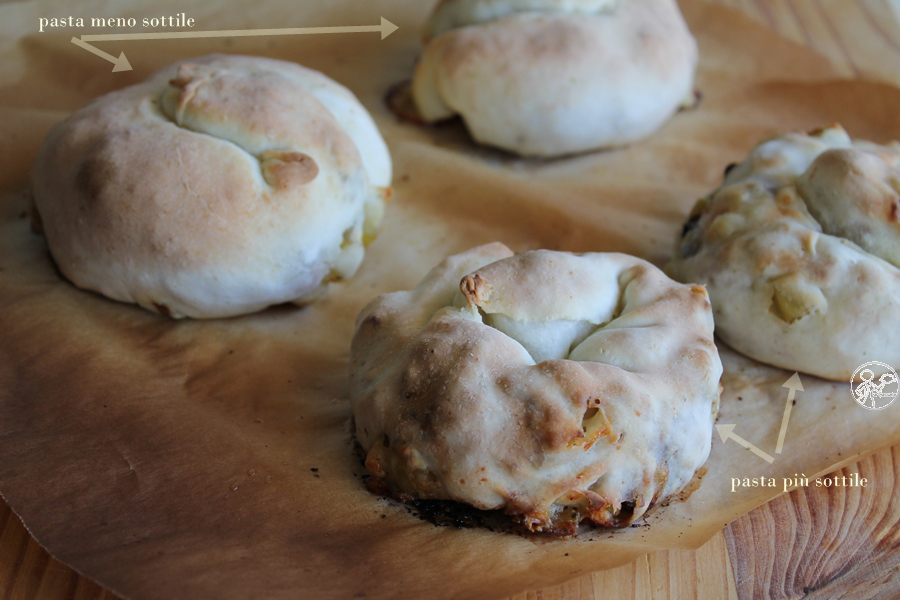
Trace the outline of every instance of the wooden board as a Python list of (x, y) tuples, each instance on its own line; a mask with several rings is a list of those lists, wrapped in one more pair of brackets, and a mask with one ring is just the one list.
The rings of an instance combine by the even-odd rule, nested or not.
[[(844, 488), (804, 488), (787, 494), (735, 521), (697, 551), (659, 551), (620, 568), (585, 576), (560, 586), (514, 596), (515, 600), (536, 599), (583, 600), (604, 598), (641, 599), (696, 598), (900, 598), (900, 553), (894, 551), (900, 542), (900, 503), (892, 502), (893, 493), (900, 492), (900, 445), (880, 452), (843, 471), (856, 471), (881, 485), (877, 493)], [(829, 58), (847, 77), (862, 77), (900, 84), (900, 0), (707, 0), (740, 10), (799, 44), (808, 45)], [(44, 599), (108, 600), (117, 596), (48, 556), (29, 535), (17, 517), (0, 500), (0, 600), (39, 598)]]

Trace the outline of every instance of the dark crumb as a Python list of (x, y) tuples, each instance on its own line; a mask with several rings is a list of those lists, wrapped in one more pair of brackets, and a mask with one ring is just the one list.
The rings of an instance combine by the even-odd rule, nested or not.
[[(458, 529), (484, 529), (494, 533), (519, 536), (527, 539), (538, 540), (563, 539), (573, 534), (578, 535), (577, 531), (567, 532), (531, 532), (513, 517), (499, 510), (480, 510), (466, 504), (447, 500), (429, 500), (417, 499), (405, 494), (393, 493), (388, 484), (382, 478), (374, 477), (364, 469), (364, 454), (358, 443), (354, 443), (353, 451), (362, 470), (354, 473), (370, 492), (395, 506), (402, 507), (409, 514), (438, 527), (452, 527)], [(623, 502), (623, 512), (634, 511), (634, 502)], [(589, 525), (581, 529), (581, 536), (590, 533)], [(592, 536), (588, 541), (595, 541)]]
[(157, 312), (167, 317), (171, 317), (172, 315), (170, 309), (166, 305), (162, 303), (158, 303), (154, 302), (153, 305)]
[(569, 553), (565, 553), (564, 556), (570, 556), (570, 555)]
[(229, 353), (230, 354), (234, 354), (234, 350), (230, 350)]
[(394, 115), (402, 122), (409, 122), (421, 125), (426, 124), (420, 115), (412, 97), (411, 88), (411, 81), (407, 80), (399, 83), (391, 87), (388, 91), (385, 98), (385, 103)]
[(696, 228), (700, 221), (701, 215), (697, 214), (689, 218), (689, 219), (684, 225), (682, 229), (681, 237), (683, 238), (687, 236), (690, 232)]
[(738, 396), (737, 399), (738, 401), (742, 401), (744, 399), (740, 396)]
[(386, 514), (382, 514), (381, 517), (383, 519), (385, 519), (386, 518)]
[(727, 165), (724, 171), (724, 176), (727, 177), (732, 170), (738, 166), (738, 165), (739, 164), (734, 162)]
[(314, 467), (310, 469), (313, 472), (318, 472), (319, 470), (318, 468)]
[(792, 403), (792, 405), (796, 405), (796, 400), (793, 400)]
[(416, 512), (416, 516), (435, 525), (443, 527), (454, 527), (458, 529), (465, 529), (477, 527), (483, 525), (482, 519), (477, 510), (462, 504), (443, 501), (414, 499), (411, 503)]
[(317, 473), (315, 473), (313, 474), (314, 478), (320, 478), (320, 475)]

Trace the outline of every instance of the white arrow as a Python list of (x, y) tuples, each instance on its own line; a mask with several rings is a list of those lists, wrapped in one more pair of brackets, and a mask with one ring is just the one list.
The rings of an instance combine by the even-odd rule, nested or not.
[(383, 40), (397, 30), (397, 26), (382, 17), (380, 25), (366, 26), (289, 28), (273, 29), (205, 31), (163, 32), (152, 33), (82, 35), (81, 38), (73, 37), (71, 42), (115, 64), (112, 72), (132, 70), (122, 51), (118, 59), (98, 49), (86, 42), (171, 39), (272, 36), (339, 33), (355, 33), (378, 32)]
[(793, 376), (786, 381), (781, 387), (789, 388), (789, 392), (778, 439), (775, 452), (777, 454), (781, 454), (789, 421), (795, 395), (797, 390), (804, 391), (799, 375), (796, 371)]
[(127, 71), (133, 70), (131, 66), (124, 54), (124, 52), (121, 52), (119, 57), (117, 58), (83, 41), (76, 37), (73, 37), (71, 41), (74, 44), (114, 64), (112, 72)]
[(774, 462), (774, 458), (743, 438), (732, 432), (737, 425), (731, 424), (727, 425), (716, 425), (716, 428), (723, 442), (726, 443), (728, 439), (732, 439), (737, 443), (755, 454), (766, 461), (770, 464)]

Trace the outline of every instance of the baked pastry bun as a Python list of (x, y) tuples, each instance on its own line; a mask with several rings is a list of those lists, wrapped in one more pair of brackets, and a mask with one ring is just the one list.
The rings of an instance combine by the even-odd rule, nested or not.
[(681, 105), (693, 102), (693, 80), (697, 62), (697, 46), (674, 0), (442, 0), (434, 11), (427, 29), (427, 44), (412, 81), (412, 97), (422, 119), (431, 123), (460, 114), (476, 141), (527, 156), (551, 157), (633, 142), (655, 132)]
[(62, 274), (78, 286), (173, 317), (215, 318), (254, 312), (276, 303), (309, 301), (321, 293), (328, 282), (351, 276), (362, 260), (365, 241), (375, 235), (391, 180), (391, 160), (386, 146), (369, 114), (349, 91), (321, 74), (292, 63), (255, 57), (213, 55), (181, 62), (156, 73), (145, 82), (98, 98), (53, 128), (41, 148), (32, 176), (33, 205), (52, 255)]
[(381, 295), (365, 307), (358, 318), (351, 353), (351, 397), (357, 437), (366, 455), (371, 487), (397, 496), (456, 500), (481, 509), (502, 509), (535, 531), (573, 533), (582, 519), (608, 527), (625, 527), (654, 504), (681, 490), (708, 456), (719, 398), (722, 367), (713, 339), (713, 320), (705, 289), (676, 283), (651, 264), (624, 254), (582, 254), (534, 250), (517, 256), (497, 242), (449, 258), (433, 269), (414, 290)]
[(755, 148), (744, 162), (731, 168), (720, 188), (697, 203), (684, 231), (676, 257), (666, 271), (680, 281), (699, 281), (708, 286), (720, 338), (739, 352), (765, 363), (834, 380), (848, 380), (862, 363), (873, 361), (900, 365), (900, 341), (894, 333), (900, 320), (900, 144), (884, 146), (853, 140), (836, 124), (808, 135), (792, 133), (766, 141)]

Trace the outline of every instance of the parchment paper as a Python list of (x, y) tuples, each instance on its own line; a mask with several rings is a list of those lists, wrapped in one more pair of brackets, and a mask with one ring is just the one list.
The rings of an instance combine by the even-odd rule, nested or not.
[[(351, 435), (346, 365), (355, 315), (374, 294), (411, 287), (443, 256), (498, 239), (518, 251), (534, 248), (630, 252), (663, 265), (693, 201), (719, 183), (724, 165), (739, 159), (765, 135), (840, 121), (852, 135), (881, 142), (900, 137), (900, 90), (874, 83), (836, 81), (827, 61), (726, 10), (691, 0), (681, 4), (701, 46), (700, 107), (678, 115), (655, 137), (631, 147), (550, 161), (527, 161), (475, 146), (458, 123), (429, 129), (398, 122), (382, 101), (389, 87), (409, 76), (419, 48), (419, 30), (430, 4), (416, 1), (210, 3), (183, 1), (0, 5), (0, 165), (0, 492), (50, 554), (122, 595), (138, 598), (374, 597), (489, 598), (554, 584), (590, 571), (618, 566), (656, 548), (697, 548), (731, 520), (783, 491), (782, 478), (802, 473), (811, 479), (900, 439), (897, 404), (880, 413), (863, 410), (850, 397), (849, 385), (803, 376), (783, 453), (771, 466), (734, 443), (714, 440), (712, 455), (686, 499), (658, 508), (641, 526), (619, 531), (595, 530), (566, 541), (477, 529), (436, 526), (366, 491)], [(320, 70), (352, 89), (372, 112), (388, 142), (395, 162), (395, 194), (382, 229), (357, 276), (308, 309), (277, 307), (257, 315), (213, 322), (176, 322), (78, 290), (58, 277), (41, 237), (32, 234), (23, 215), (28, 169), (49, 126), (93, 97), (141, 79), (171, 61), (213, 51), (256, 54), (293, 60)], [(102, 14), (140, 17), (187, 11), (200, 29), (375, 24), (382, 15), (402, 28), (382, 43), (375, 34), (248, 39), (97, 43), (113, 55), (124, 49), (135, 71), (111, 74), (111, 65), (69, 43), (73, 30), (36, 34), (37, 18), (48, 14)], [(784, 410), (790, 373), (758, 365), (721, 346), (726, 372), (720, 424), (736, 423), (735, 432), (772, 454)], [(779, 485), (732, 490), (732, 477), (773, 477)], [(866, 493), (878, 493), (879, 482), (870, 482)]]

